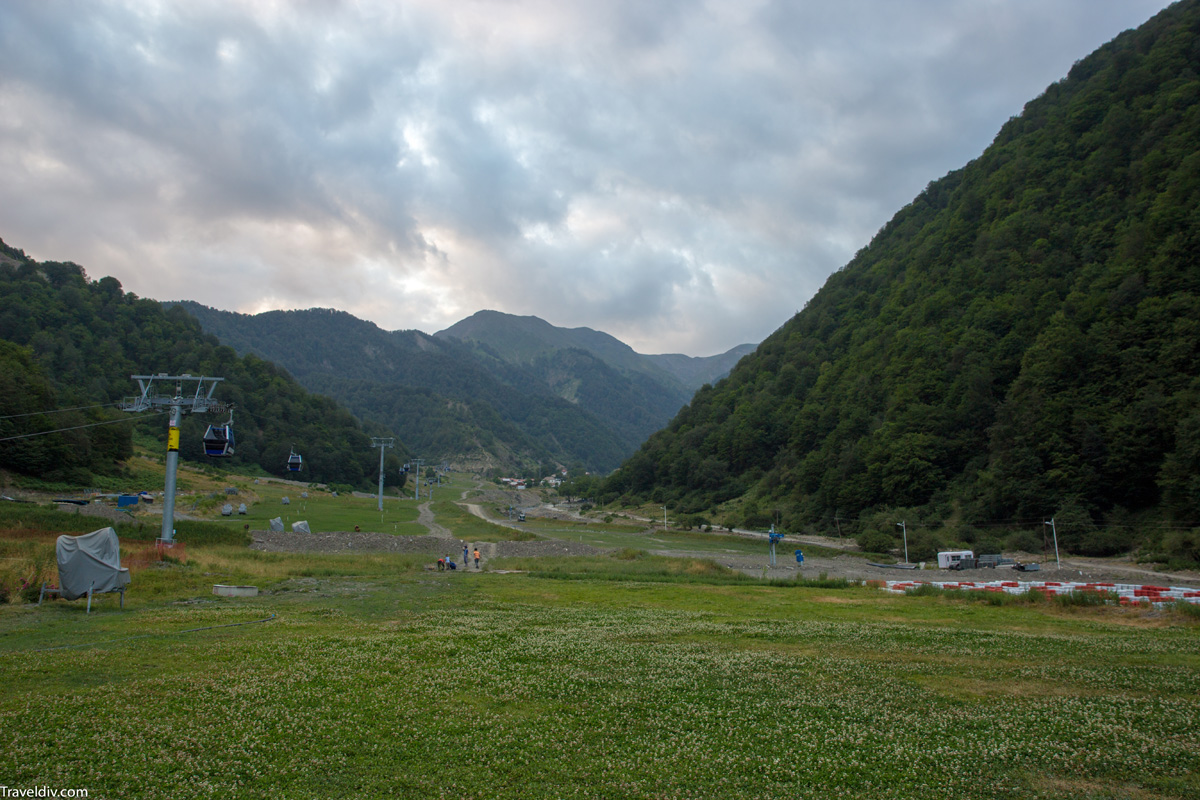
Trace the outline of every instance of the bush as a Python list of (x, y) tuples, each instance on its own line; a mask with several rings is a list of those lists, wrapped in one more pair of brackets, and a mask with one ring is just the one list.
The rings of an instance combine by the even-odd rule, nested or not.
[(1162, 547), (1166, 555), (1171, 559), (1177, 559), (1190, 562), (1200, 562), (1200, 528), (1194, 528), (1190, 530), (1172, 530), (1163, 535)]
[(1011, 533), (1006, 540), (1006, 549), (1012, 551), (1019, 551), (1029, 553), (1038, 553), (1042, 551), (1043, 543), (1041, 538), (1033, 532), (1028, 530), (1022, 530)]
[(856, 541), (861, 550), (866, 552), (886, 554), (891, 552), (896, 547), (896, 540), (891, 534), (876, 530), (861, 533), (856, 537)]

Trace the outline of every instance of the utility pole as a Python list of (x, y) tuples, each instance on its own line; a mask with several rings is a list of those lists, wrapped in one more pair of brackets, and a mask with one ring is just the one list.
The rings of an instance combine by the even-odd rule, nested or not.
[(383, 509), (382, 499), (384, 486), (384, 460), (385, 450), (394, 446), (394, 438), (388, 438), (372, 437), (372, 447), (379, 447), (380, 451), (380, 460), (378, 490), (378, 509), (381, 513)]
[(1059, 558), (1059, 552), (1057, 542), (1055, 523), (1055, 519), (1053, 518), (1049, 521), (1043, 524), (1051, 526), (1053, 536), (1056, 560), (1056, 569), (1061, 569), (1061, 564)]
[[(179, 376), (170, 376), (165, 373), (154, 375), (134, 375), (130, 378), (138, 382), (140, 395), (127, 398), (121, 403), (121, 410), (128, 412), (137, 412), (166, 407), (169, 412), (166, 471), (163, 501), (163, 518), (160, 540), (169, 546), (174, 543), (174, 514), (181, 416), (183, 412), (202, 413), (212, 410), (224, 411), (228, 406), (211, 398), (216, 386), (224, 378), (203, 376), (195, 377), (186, 373)], [(167, 384), (175, 382), (174, 395), (157, 394), (153, 392), (155, 380)], [(193, 395), (185, 398), (183, 394), (183, 382), (196, 382), (196, 389)]]
[(904, 543), (904, 547), (905, 559), (904, 563), (908, 565), (909, 561), (907, 546), (906, 525), (905, 521), (900, 522), (895, 524), (902, 528), (903, 539)]

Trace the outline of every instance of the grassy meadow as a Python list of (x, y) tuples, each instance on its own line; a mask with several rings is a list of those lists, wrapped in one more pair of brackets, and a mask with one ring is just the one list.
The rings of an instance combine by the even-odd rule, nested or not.
[[(219, 537), (189, 545), (186, 562), (149, 565), (135, 573), (124, 611), (107, 595), (89, 617), (80, 601), (0, 605), (0, 784), (13, 788), (87, 788), (93, 798), (621, 797), (1088, 798), (1196, 798), (1200, 792), (1200, 623), (1179, 611), (1041, 604), (996, 606), (944, 596), (893, 596), (874, 589), (735, 579), (704, 559), (652, 557), (633, 547), (635, 532), (546, 523), (538, 536), (616, 536), (627, 544), (605, 557), (493, 561), (484, 572), (428, 573), (420, 556), (262, 553)], [(18, 532), (0, 520), (0, 547), (52, 543), (53, 533)], [(262, 590), (256, 598), (217, 598), (210, 591), (214, 583), (254, 584)], [(450, 528), (474, 522), (435, 502), (438, 522)], [(677, 549), (695, 552), (704, 535), (689, 533)]]

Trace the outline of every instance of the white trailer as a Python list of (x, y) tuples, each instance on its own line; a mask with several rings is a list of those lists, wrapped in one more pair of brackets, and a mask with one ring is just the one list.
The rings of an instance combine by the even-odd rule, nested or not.
[(938, 567), (941, 569), (947, 569), (954, 568), (959, 562), (965, 558), (970, 559), (974, 558), (974, 553), (970, 550), (962, 550), (958, 551), (942, 551), (937, 554), (938, 560)]

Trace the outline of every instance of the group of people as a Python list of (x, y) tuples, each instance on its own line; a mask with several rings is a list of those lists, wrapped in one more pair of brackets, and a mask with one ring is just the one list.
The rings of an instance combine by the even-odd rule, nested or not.
[[(439, 558), (437, 562), (437, 571), (453, 570), (457, 570), (458, 566), (454, 560), (448, 555), (443, 558)], [(466, 544), (464, 544), (462, 562), (465, 570), (469, 563), (471, 552)], [(479, 570), (480, 552), (477, 546), (473, 552), (475, 570)]]

